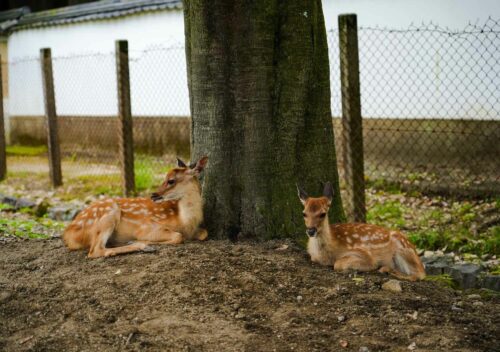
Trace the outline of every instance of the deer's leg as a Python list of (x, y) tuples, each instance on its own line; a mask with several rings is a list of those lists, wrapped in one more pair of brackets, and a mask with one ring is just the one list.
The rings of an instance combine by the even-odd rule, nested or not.
[(355, 270), (360, 271), (371, 271), (376, 269), (376, 264), (373, 258), (370, 254), (365, 251), (360, 249), (361, 250), (354, 250), (347, 253), (335, 261), (334, 266), (334, 270), (337, 271)]
[(120, 210), (116, 204), (113, 209), (96, 221), (96, 223), (92, 225), (92, 238), (91, 245), (88, 256), (90, 258), (106, 257), (111, 256), (138, 251), (142, 250), (146, 248), (146, 244), (140, 243), (134, 243), (125, 246), (113, 248), (106, 248), (106, 245), (109, 239), (112, 235), (120, 221)]
[(182, 234), (178, 232), (172, 230), (166, 227), (162, 227), (150, 232), (139, 235), (139, 239), (140, 238), (139, 242), (147, 244), (180, 244), (184, 242), (184, 238)]
[(198, 228), (196, 232), (195, 237), (197, 240), (202, 241), (206, 240), (208, 236), (208, 234), (207, 230), (202, 228)]

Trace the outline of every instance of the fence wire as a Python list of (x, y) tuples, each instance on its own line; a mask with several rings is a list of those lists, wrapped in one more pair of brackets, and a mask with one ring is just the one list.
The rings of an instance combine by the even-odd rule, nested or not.
[[(433, 25), (413, 26), (404, 30), (377, 28), (358, 28), (365, 179), (369, 187), (384, 187), (394, 185), (410, 190), (428, 191), (459, 195), (500, 195), (500, 54), (500, 23), (491, 19), (483, 25), (470, 25), (461, 31), (452, 31)], [(61, 146), (64, 183), (81, 182), (93, 177), (98, 183), (119, 185), (118, 142), (116, 60), (114, 52), (63, 57), (53, 56), (54, 82)], [(184, 47), (180, 44), (129, 52), (131, 102), (133, 119), (136, 184), (139, 192), (154, 187), (178, 154), (189, 159), (190, 118)], [(9, 78), (8, 91), (8, 131), (11, 145), (45, 145), (44, 110), (39, 58), (28, 58), (8, 63)], [(343, 175), (344, 165), (342, 146), (341, 101), (338, 29), (328, 30), (331, 72), (332, 109), (340, 174)], [(10, 156), (8, 168), (11, 172), (46, 172), (46, 152), (41, 148), (38, 167)]]

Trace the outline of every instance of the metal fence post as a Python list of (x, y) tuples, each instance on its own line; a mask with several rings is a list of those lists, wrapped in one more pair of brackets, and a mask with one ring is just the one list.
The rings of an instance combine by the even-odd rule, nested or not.
[(40, 51), (40, 57), (42, 73), (43, 86), (45, 105), (45, 114), (47, 133), (49, 160), (49, 171), (52, 184), (55, 187), (62, 185), (61, 161), (57, 119), (55, 98), (53, 77), (51, 53), (51, 48), (42, 48)]
[(120, 125), (118, 129), (119, 137), (119, 153), (122, 178), (122, 185), (123, 191), (126, 195), (130, 195), (135, 192), (135, 188), (133, 142), (133, 124), (131, 110), (130, 85), (129, 73), (128, 50), (128, 42), (125, 40), (117, 40), (115, 44), (116, 63), (117, 75), (118, 103), (118, 114)]
[(342, 142), (345, 179), (348, 197), (346, 204), (347, 206), (347, 212), (352, 221), (359, 222), (366, 222), (364, 167), (363, 152), (363, 136), (361, 110), (360, 95), (359, 66), (357, 27), (357, 17), (353, 14), (346, 14), (338, 16), (339, 32), (340, 66), (341, 80), (342, 110), (342, 121), (343, 135)]
[(3, 65), (1, 54), (0, 56), (0, 181), (5, 179), (7, 170), (6, 161), (6, 140), (4, 124), (4, 119), (3, 98), (3, 84), (2, 67), (2, 63)]

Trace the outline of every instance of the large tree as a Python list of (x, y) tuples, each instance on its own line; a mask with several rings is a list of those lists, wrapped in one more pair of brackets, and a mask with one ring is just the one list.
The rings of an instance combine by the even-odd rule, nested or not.
[(297, 197), (295, 184), (299, 183), (313, 194), (320, 194), (323, 182), (330, 181), (334, 186), (335, 196), (330, 216), (332, 222), (338, 222), (343, 216), (339, 191), (330, 103), (330, 85), (327, 41), (321, 0), (184, 0), (184, 9), (187, 69), (192, 119), (192, 160), (206, 154), (210, 158), (204, 181), (205, 221), (211, 237), (222, 238), (240, 235), (264, 238), (292, 236), (304, 232), (301, 205)]

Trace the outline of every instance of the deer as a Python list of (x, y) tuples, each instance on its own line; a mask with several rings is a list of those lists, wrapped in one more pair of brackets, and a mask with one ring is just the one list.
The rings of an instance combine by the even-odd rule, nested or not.
[(322, 265), (332, 265), (335, 271), (343, 272), (351, 270), (366, 272), (377, 270), (381, 272), (390, 274), (400, 279), (411, 281), (422, 280), (425, 276), (425, 268), (416, 252), (415, 247), (401, 231), (391, 230), (377, 225), (361, 223), (349, 223), (329, 224), (328, 213), (334, 194), (331, 184), (327, 182), (324, 187), (322, 196), (317, 198), (309, 197), (305, 191), (297, 185), (298, 196), (304, 207), (303, 213), (308, 239), (307, 250), (312, 262)]
[(203, 241), (207, 239), (208, 235), (207, 231), (200, 227), (203, 217), (202, 206), (201, 187), (198, 177), (205, 168), (209, 158), (205, 156), (195, 163), (188, 166), (181, 159), (177, 159), (177, 167), (168, 171), (164, 181), (155, 193), (149, 198), (113, 198), (96, 201), (79, 213), (67, 227), (62, 235), (65, 245), (71, 250), (88, 249), (88, 258), (108, 257), (128, 253), (142, 251), (156, 251), (150, 244), (161, 244), (178, 245), (187, 240), (196, 240)]

